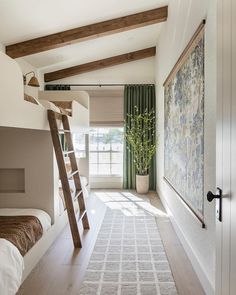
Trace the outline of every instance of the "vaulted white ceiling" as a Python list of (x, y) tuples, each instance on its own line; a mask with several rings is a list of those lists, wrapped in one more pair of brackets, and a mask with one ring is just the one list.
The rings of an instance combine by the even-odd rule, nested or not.
[[(7, 45), (50, 34), (94, 23), (127, 15), (159, 7), (169, 4), (167, 0), (82, 0), (0, 0), (0, 43)], [(95, 39), (32, 55), (23, 58), (37, 68), (42, 68), (46, 70), (59, 69), (63, 67), (74, 65), (112, 56), (156, 45), (159, 33), (163, 23), (149, 26)]]

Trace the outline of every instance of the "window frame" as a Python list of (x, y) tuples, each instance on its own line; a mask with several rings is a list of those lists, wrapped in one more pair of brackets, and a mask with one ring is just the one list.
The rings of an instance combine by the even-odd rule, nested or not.
[[(122, 168), (121, 174), (112, 174), (112, 165), (119, 165), (123, 164), (123, 154), (124, 140), (122, 143), (122, 151), (118, 151), (112, 150), (112, 145), (111, 141), (110, 144), (109, 142), (110, 148), (109, 150), (99, 150), (99, 141), (96, 141), (96, 144), (97, 150), (91, 150), (90, 147), (90, 143), (89, 146), (89, 155), (92, 154), (97, 154), (97, 162), (95, 163), (91, 163), (90, 159), (92, 158), (90, 156), (89, 159), (89, 168), (91, 164), (92, 165), (97, 165), (97, 173), (95, 174), (91, 174), (90, 172), (90, 177), (94, 177), (99, 178), (99, 177), (103, 178), (108, 177), (123, 177), (123, 170)], [(110, 174), (99, 174), (99, 165), (109, 165)], [(109, 155), (110, 162), (108, 163), (101, 163), (99, 159), (99, 154), (103, 154), (104, 153), (110, 154)], [(113, 153), (121, 154), (122, 156), (122, 163), (112, 163), (112, 154), (115, 154)], [(97, 136), (95, 137), (99, 138), (99, 129), (122, 129), (122, 134), (123, 132), (123, 127), (106, 127), (100, 126), (102, 127), (92, 127), (92, 129), (96, 129), (97, 130), (96, 134)]]

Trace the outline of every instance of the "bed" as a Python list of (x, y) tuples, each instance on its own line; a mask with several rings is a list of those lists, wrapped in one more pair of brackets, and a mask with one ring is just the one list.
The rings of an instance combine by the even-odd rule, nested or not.
[[(24, 259), (22, 254), (26, 254), (24, 250), (20, 248), (20, 250), (11, 242), (8, 240), (0, 237), (0, 290), (0, 294), (9, 295), (15, 294), (21, 285), (24, 267)], [(17, 217), (16, 220), (20, 218), (31, 217), (36, 218), (40, 224), (42, 229), (42, 236), (50, 229), (51, 225), (51, 219), (49, 215), (45, 212), (43, 210), (37, 209), (0, 208), (0, 218), (5, 221), (8, 219), (12, 222), (13, 217)], [(5, 233), (2, 233), (3, 236)], [(1, 231), (0, 234), (1, 237)]]
[[(0, 59), (1, 69), (3, 69), (0, 81), (0, 93), (2, 98), (0, 112), (0, 126), (1, 144), (0, 169), (21, 169), (23, 172), (22, 191), (14, 190), (0, 192), (0, 207), (9, 208), (22, 207), (39, 208), (48, 212), (52, 221), (52, 226), (23, 257), (17, 248), (10, 242), (5, 239), (1, 239), (0, 250), (0, 295), (14, 294), (19, 286), (20, 282), (26, 278), (58, 236), (68, 222), (67, 212), (60, 203), (60, 199), (58, 191), (58, 181), (59, 177), (49, 130), (47, 111), (49, 109), (59, 112), (69, 111), (70, 130), (74, 133), (81, 133), (86, 134), (86, 144), (88, 144), (89, 116), (89, 96), (87, 92), (83, 91), (40, 91), (36, 99), (28, 95), (24, 95), (24, 86), (22, 82), (22, 72), (16, 61), (0, 51)], [(16, 209), (0, 209), (0, 216), (10, 215), (10, 216), (34, 214), (36, 212), (22, 211), (13, 211)], [(89, 172), (88, 156), (83, 160), (84, 174), (89, 179)], [(17, 271), (14, 275), (12, 268)], [(14, 85), (14, 87), (9, 87), (9, 85)], [(58, 209), (61, 205), (61, 211)], [(23, 264), (24, 270), (22, 275)]]
[[(22, 82), (22, 73), (21, 69), (16, 61), (8, 56), (4, 53), (0, 51), (0, 65), (1, 63), (0, 74), (1, 77), (0, 82), (1, 106), (0, 111), (0, 127), (8, 127), (21, 128), (35, 130), (49, 130), (47, 115), (47, 109), (44, 107), (39, 107), (33, 98), (33, 104), (28, 102), (32, 102), (32, 98), (28, 94), (24, 95), (24, 86)], [(51, 101), (58, 101), (54, 97), (64, 96), (63, 101), (69, 100), (72, 101), (72, 113), (70, 119), (71, 127), (81, 127), (85, 129), (89, 127), (89, 96), (87, 92), (83, 91), (40, 91), (40, 95), (35, 98), (50, 100)], [(14, 85), (14, 87), (9, 87), (9, 85)], [(51, 98), (47, 99), (47, 96)]]

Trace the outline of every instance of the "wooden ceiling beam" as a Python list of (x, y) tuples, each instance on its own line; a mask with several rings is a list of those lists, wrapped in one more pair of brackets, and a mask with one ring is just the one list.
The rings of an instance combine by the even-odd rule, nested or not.
[(13, 58), (17, 58), (61, 47), (75, 43), (100, 37), (141, 27), (166, 21), (168, 14), (168, 5), (163, 7), (154, 9), (130, 15), (93, 24), (57, 33), (45, 36), (14, 44), (6, 46), (6, 54)]
[(154, 56), (156, 55), (156, 47), (152, 47), (144, 49), (124, 54), (103, 59), (71, 67), (52, 72), (46, 73), (44, 75), (44, 80), (45, 82), (49, 82), (60, 79), (92, 71), (98, 70), (104, 68), (113, 66), (142, 59)]

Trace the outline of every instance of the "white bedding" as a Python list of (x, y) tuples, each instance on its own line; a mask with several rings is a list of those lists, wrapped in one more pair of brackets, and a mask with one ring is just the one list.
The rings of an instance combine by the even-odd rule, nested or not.
[[(22, 256), (17, 248), (13, 244), (8, 241), (4, 239), (0, 239), (0, 295), (12, 295), (16, 294), (16, 293), (19, 288), (21, 284), (24, 267), (24, 261)], [(42, 210), (36, 209), (30, 209), (8, 208), (0, 208), (0, 216), (16, 216), (29, 215), (37, 217), (40, 221), (42, 225), (43, 229), (44, 234), (51, 226), (51, 218), (47, 213)]]
[(21, 283), (24, 266), (24, 262), (22, 257), (19, 251), (13, 244), (8, 241), (4, 239), (0, 239), (0, 294), (3, 295), (15, 295), (18, 290)]

